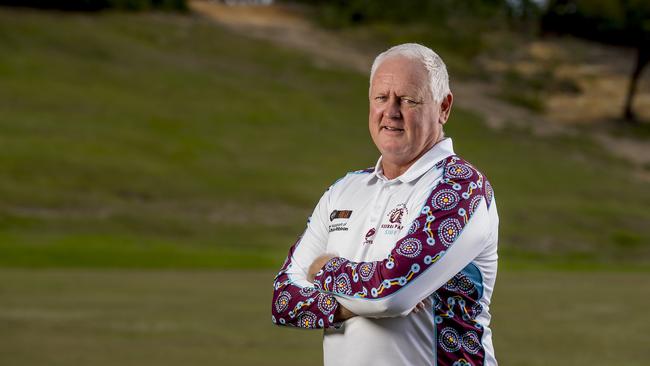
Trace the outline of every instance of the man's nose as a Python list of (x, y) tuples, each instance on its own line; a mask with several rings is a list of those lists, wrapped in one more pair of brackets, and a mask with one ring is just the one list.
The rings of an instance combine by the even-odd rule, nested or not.
[(387, 105), (385, 110), (384, 112), (384, 116), (385, 118), (394, 119), (400, 119), (401, 117), (401, 113), (399, 99), (395, 98), (391, 98), (391, 99)]

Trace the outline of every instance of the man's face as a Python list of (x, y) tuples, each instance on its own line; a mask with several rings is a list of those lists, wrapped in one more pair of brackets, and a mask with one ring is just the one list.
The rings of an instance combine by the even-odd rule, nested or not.
[(442, 127), (448, 118), (452, 99), (450, 95), (440, 103), (435, 103), (430, 91), (428, 74), (424, 67), (419, 61), (400, 56), (396, 56), (384, 60), (376, 70), (371, 82), (369, 116), (369, 128), (372, 139), (382, 155), (386, 163), (401, 167), (408, 167), (442, 137)]

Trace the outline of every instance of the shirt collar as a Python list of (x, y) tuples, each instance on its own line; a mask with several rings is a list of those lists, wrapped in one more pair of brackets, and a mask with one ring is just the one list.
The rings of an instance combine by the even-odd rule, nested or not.
[[(410, 182), (418, 178), (431, 169), (438, 162), (452, 155), (455, 155), (453, 148), (453, 143), (451, 137), (446, 137), (437, 143), (423, 155), (400, 176), (393, 179), (406, 183)], [(390, 181), (383, 174), (383, 170), (381, 164), (383, 156), (380, 156), (375, 166), (372, 176), (384, 181)]]

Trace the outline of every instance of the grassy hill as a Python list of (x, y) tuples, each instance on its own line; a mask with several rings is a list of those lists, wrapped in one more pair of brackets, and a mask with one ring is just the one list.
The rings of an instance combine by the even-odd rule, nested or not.
[[(373, 165), (377, 155), (366, 130), (367, 76), (318, 66), (300, 53), (236, 35), (190, 15), (104, 13), (91, 15), (0, 9), (0, 215), (0, 267), (278, 268), (322, 191), (345, 172)], [(484, 171), (495, 187), (501, 219), (501, 262), (508, 267), (559, 266), (565, 268), (605, 267), (647, 269), (650, 255), (650, 194), (646, 184), (630, 174), (629, 165), (602, 152), (597, 146), (579, 136), (534, 138), (527, 130), (488, 130), (479, 117), (456, 108), (445, 132), (454, 138), (456, 151)]]

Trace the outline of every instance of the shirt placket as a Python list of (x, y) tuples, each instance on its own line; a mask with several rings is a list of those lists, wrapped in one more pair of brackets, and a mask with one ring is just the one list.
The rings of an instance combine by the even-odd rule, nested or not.
[(384, 181), (379, 181), (380, 187), (376, 196), (373, 204), (371, 213), (369, 216), (369, 227), (375, 229), (375, 237), (379, 231), (379, 226), (381, 225), (382, 219), (385, 215), (387, 207), (393, 192), (396, 187), (396, 182)]

